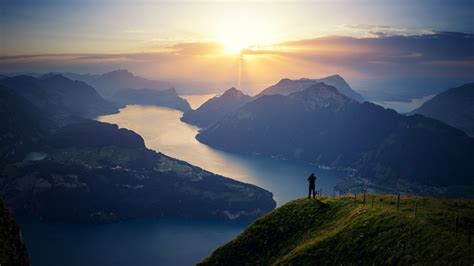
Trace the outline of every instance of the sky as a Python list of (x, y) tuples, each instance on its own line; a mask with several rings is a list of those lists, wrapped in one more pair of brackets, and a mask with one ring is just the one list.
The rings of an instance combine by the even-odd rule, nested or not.
[(283, 78), (319, 77), (339, 73), (358, 90), (373, 90), (380, 85), (386, 90), (400, 90), (419, 86), (420, 82), (429, 78), (431, 86), (446, 86), (469, 81), (474, 74), (474, 0), (466, 1), (389, 1), (385, 0), (371, 1), (345, 0), (323, 1), (197, 1), (53, 0), (17, 0), (0, 2), (0, 72), (33, 71), (67, 71), (83, 73), (99, 73), (125, 68), (147, 78), (171, 81), (182, 87), (204, 87), (220, 90), (235, 86), (253, 93)]

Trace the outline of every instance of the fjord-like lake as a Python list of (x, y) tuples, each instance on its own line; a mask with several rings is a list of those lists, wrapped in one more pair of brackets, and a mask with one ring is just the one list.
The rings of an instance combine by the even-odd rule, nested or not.
[(247, 183), (255, 184), (272, 192), (278, 205), (303, 196), (307, 193), (307, 177), (311, 172), (315, 172), (318, 178), (318, 186), (322, 188), (324, 194), (330, 194), (344, 172), (321, 169), (317, 166), (302, 162), (278, 160), (260, 156), (234, 154), (214, 149), (197, 141), (195, 137), (200, 129), (180, 121), (183, 112), (162, 107), (131, 105), (121, 110), (119, 114), (100, 117), (100, 121), (116, 124), (123, 128), (131, 129), (143, 137), (148, 148), (153, 149), (175, 158), (186, 161), (214, 173), (229, 177)]
[[(54, 224), (20, 219), (25, 240), (34, 266), (40, 265), (193, 265), (211, 254), (216, 248), (232, 239), (244, 230), (246, 225), (241, 223), (178, 219), (144, 219), (104, 225), (86, 225)], [(346, 174), (340, 171), (320, 169), (316, 166), (301, 162), (285, 161), (256, 156), (232, 154), (214, 149), (197, 141), (195, 137), (200, 129), (180, 121), (182, 112), (166, 108), (134, 105), (123, 109), (117, 114), (99, 117), (98, 120), (119, 125), (119, 127), (131, 129), (143, 137), (147, 147), (195, 165), (212, 172), (248, 183), (257, 185), (272, 192), (278, 205), (307, 195), (307, 176), (314, 171), (318, 177), (318, 187), (322, 187), (324, 195), (332, 193), (334, 187)]]

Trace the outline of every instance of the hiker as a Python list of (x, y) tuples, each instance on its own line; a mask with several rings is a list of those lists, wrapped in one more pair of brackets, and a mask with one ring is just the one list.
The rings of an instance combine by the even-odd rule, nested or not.
[(314, 199), (316, 195), (315, 191), (316, 183), (316, 179), (317, 179), (313, 172), (307, 179), (309, 183), (309, 190), (308, 199), (312, 198), (311, 197), (311, 192), (313, 193), (313, 197)]

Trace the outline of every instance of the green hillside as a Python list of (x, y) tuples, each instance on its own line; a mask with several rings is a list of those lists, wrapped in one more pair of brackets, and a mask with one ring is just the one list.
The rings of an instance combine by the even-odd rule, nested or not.
[[(259, 265), (280, 264), (289, 265), (340, 264), (451, 264), (472, 265), (474, 261), (474, 243), (468, 243), (468, 228), (471, 223), (471, 238), (474, 238), (474, 200), (452, 200), (423, 197), (401, 196), (399, 210), (397, 209), (397, 195), (367, 195), (365, 206), (361, 195), (355, 202), (354, 197), (335, 198), (301, 199), (293, 201), (271, 212), (254, 222), (238, 237), (215, 251), (211, 256), (203, 261), (201, 265)], [(416, 201), (416, 219), (414, 211)]]

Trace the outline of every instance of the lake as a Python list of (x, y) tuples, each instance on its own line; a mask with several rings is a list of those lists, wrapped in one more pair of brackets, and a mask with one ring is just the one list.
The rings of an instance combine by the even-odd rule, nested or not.
[(245, 228), (246, 224), (226, 223), (212, 221), (175, 219), (154, 219), (132, 220), (120, 223), (100, 225), (62, 224), (43, 223), (29, 219), (25, 220), (20, 218), (19, 220), (30, 258), (33, 266), (66, 266), (127, 266), (172, 265), (193, 265), (207, 257), (217, 247), (231, 240)]
[[(39, 265), (192, 265), (211, 254), (217, 247), (231, 240), (244, 229), (246, 225), (229, 222), (177, 219), (144, 219), (105, 225), (88, 225), (54, 224), (28, 220), (20, 220), (26, 243), (34, 266)], [(197, 141), (195, 137), (200, 129), (179, 121), (182, 113), (168, 108), (132, 105), (122, 109), (118, 114), (99, 117), (98, 120), (116, 124), (120, 127), (131, 129), (143, 137), (147, 147), (195, 165), (212, 172), (244, 182), (254, 184), (273, 192), (278, 205), (307, 195), (307, 176), (314, 171), (318, 177), (318, 187), (322, 187), (324, 195), (332, 193), (334, 187), (346, 174), (340, 171), (320, 169), (316, 166), (301, 162), (276, 160), (263, 157), (233, 154), (216, 150)], [(208, 98), (201, 97), (193, 101), (203, 101)], [(193, 107), (198, 106), (200, 102), (193, 102)]]

